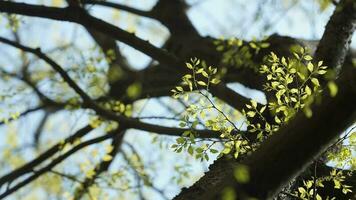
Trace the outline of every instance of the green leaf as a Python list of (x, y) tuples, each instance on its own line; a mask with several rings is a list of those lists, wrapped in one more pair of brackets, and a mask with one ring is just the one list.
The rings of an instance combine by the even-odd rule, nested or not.
[(222, 195), (222, 200), (235, 200), (236, 198), (236, 194), (234, 189), (230, 187), (228, 187), (224, 189)]
[(300, 49), (301, 54), (304, 54), (305, 52), (305, 50), (302, 46)]
[(203, 148), (199, 147), (194, 150), (198, 153), (202, 153), (204, 151)]
[(256, 49), (257, 47), (255, 43), (251, 42), (250, 44), (251, 48)]
[(183, 148), (181, 147), (177, 149), (176, 152), (179, 153), (181, 152)]
[(139, 83), (137, 82), (132, 84), (127, 88), (126, 92), (128, 97), (134, 99), (141, 95), (142, 89), (142, 85)]
[(225, 147), (222, 153), (225, 154), (229, 154), (230, 153), (232, 149), (229, 147)]
[(209, 77), (208, 73), (204, 71), (202, 71), (202, 75), (207, 78)]
[(220, 83), (220, 80), (216, 78), (214, 78), (210, 81), (212, 84), (216, 84)]
[(176, 139), (176, 142), (179, 144), (181, 144), (185, 142), (185, 138), (181, 137), (180, 137)]
[(243, 41), (239, 39), (237, 39), (237, 44), (240, 48), (243, 44)]
[(307, 65), (307, 69), (311, 72), (313, 71), (314, 67), (312, 63), (310, 61)]
[(189, 137), (190, 141), (193, 143), (195, 143), (195, 138), (194, 134), (190, 134)]
[(257, 102), (255, 100), (251, 100), (251, 104), (255, 109), (257, 106)]
[(303, 111), (305, 114), (307, 118), (311, 118), (313, 113), (312, 114), (312, 110), (308, 107), (304, 107)]
[(209, 161), (209, 157), (208, 154), (205, 154), (204, 157), (206, 161)]
[(247, 115), (247, 116), (251, 117), (251, 118), (255, 116), (257, 114), (253, 111), (250, 111), (246, 113)]
[(309, 55), (305, 55), (304, 58), (307, 62), (308, 61), (312, 60), (312, 57)]
[(300, 91), (298, 90), (299, 89), (293, 88), (289, 91), (292, 93), (298, 93)]
[(298, 72), (297, 73), (301, 80), (305, 80), (305, 77), (302, 73)]
[(234, 176), (237, 181), (237, 182), (242, 183), (248, 183), (250, 180), (250, 176), (248, 166), (240, 164), (238, 165), (237, 166), (234, 171)]
[(193, 156), (194, 150), (192, 146), (189, 146), (188, 148), (188, 152), (191, 156), (192, 154)]
[(210, 152), (214, 154), (219, 152), (217, 151), (219, 150), (214, 149), (210, 149)]
[(177, 86), (176, 88), (178, 91), (183, 92), (183, 88), (181, 86)]
[(223, 51), (224, 50), (224, 46), (222, 45), (218, 45), (220, 46), (217, 46), (216, 50), (219, 51)]
[(319, 69), (318, 74), (322, 75), (326, 73), (328, 71), (324, 70), (320, 70)]
[(184, 122), (180, 122), (179, 125), (181, 127), (185, 127), (186, 125), (186, 123)]
[(271, 84), (272, 87), (275, 88), (280, 84), (278, 81), (273, 81)]
[(277, 73), (285, 74), (284, 73), (284, 72), (282, 68), (280, 67), (279, 67), (274, 71)]
[(263, 106), (260, 110), (260, 111), (258, 112), (263, 113), (267, 106)]
[(182, 135), (185, 137), (191, 134), (191, 131), (184, 131)]
[(284, 66), (287, 66), (287, 63), (285, 57), (282, 57), (281, 61)]
[(336, 189), (340, 189), (341, 187), (341, 185), (340, 181), (339, 181), (335, 179), (333, 179), (334, 185), (335, 190)]
[(335, 97), (337, 95), (338, 91), (338, 87), (334, 81), (330, 81), (329, 83), (328, 81), (328, 86), (330, 94), (331, 97)]
[(307, 95), (311, 95), (312, 93), (312, 92), (309, 86), (308, 85), (305, 87), (305, 91)]
[(188, 84), (190, 92), (191, 91), (193, 91), (193, 86), (192, 82), (189, 82)]
[(305, 189), (303, 187), (299, 187), (298, 190), (301, 194), (303, 194), (307, 193)]
[(312, 78), (311, 81), (315, 86), (320, 86), (318, 79), (314, 78)]
[(212, 73), (212, 74), (216, 74), (217, 72), (217, 68), (213, 68)]
[(319, 61), (318, 63), (318, 67), (322, 66), (323, 62), (324, 61)]
[(192, 78), (192, 75), (191, 74), (187, 74), (183, 76), (183, 78), (188, 79)]
[(275, 62), (279, 59), (278, 58), (277, 55), (273, 52), (271, 52), (271, 57), (274, 63)]
[(261, 43), (260, 47), (261, 45), (261, 48), (266, 48), (270, 46), (270, 44), (266, 42), (265, 43)]
[(201, 81), (197, 81), (197, 84), (203, 86), (207, 86), (207, 84), (205, 82)]
[(288, 75), (286, 75), (286, 80), (287, 84), (289, 84), (293, 82), (293, 77), (292, 77)]
[(192, 69), (193, 69), (193, 67), (190, 63), (186, 63), (187, 68)]
[(313, 182), (311, 181), (307, 181), (306, 185), (307, 189), (311, 188), (313, 184)]
[(205, 70), (203, 68), (199, 68), (196, 72), (196, 74), (199, 74), (203, 72)]

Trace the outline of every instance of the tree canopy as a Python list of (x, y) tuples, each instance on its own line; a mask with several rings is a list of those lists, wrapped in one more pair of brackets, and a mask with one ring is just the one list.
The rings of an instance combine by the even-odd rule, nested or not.
[(299, 199), (306, 200), (356, 199), (356, 53), (351, 42), (356, 26), (356, 2), (352, 0), (316, 0), (312, 1), (294, 0), (219, 1), (207, 0), (108, 1), (102, 0), (29, 0), (25, 2), (0, 0), (0, 100), (0, 199), (173, 199), (177, 200), (220, 199)]

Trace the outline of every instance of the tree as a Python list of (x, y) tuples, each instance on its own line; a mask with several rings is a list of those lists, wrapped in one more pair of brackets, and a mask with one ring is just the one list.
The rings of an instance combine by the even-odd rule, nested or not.
[[(319, 41), (311, 41), (273, 34), (266, 39), (246, 41), (237, 38), (221, 39), (201, 36), (187, 15), (188, 4), (182, 0), (158, 0), (151, 10), (147, 11), (108, 1), (80, 0), (68, 0), (66, 6), (59, 7), (4, 1), (0, 1), (0, 11), (11, 29), (13, 40), (0, 35), (0, 42), (21, 51), (12, 53), (19, 57), (12, 68), (1, 67), (2, 77), (12, 89), (13, 95), (2, 96), (7, 107), (29, 92), (36, 95), (35, 106), (19, 113), (8, 107), (2, 124), (8, 124), (40, 110), (44, 112), (32, 137), (31, 156), (36, 155), (33, 159), (17, 156), (14, 142), (12, 149), (4, 149), (4, 172), (0, 178), (1, 199), (17, 193), (21, 195), (26, 187), (43, 188), (42, 192), (54, 198), (61, 194), (65, 188), (71, 192), (64, 195), (68, 198), (79, 199), (86, 197), (90, 199), (109, 197), (113, 194), (104, 190), (110, 188), (119, 191), (134, 191), (141, 199), (146, 198), (141, 189), (146, 186), (165, 198), (165, 193), (155, 185), (136, 148), (123, 140), (124, 136), (132, 129), (155, 133), (161, 137), (154, 137), (155, 142), (164, 135), (176, 140), (170, 148), (179, 153), (183, 151), (203, 161), (214, 155), (219, 155), (204, 176), (190, 187), (184, 189), (173, 199), (252, 199), (285, 198), (304, 199), (351, 199), (355, 197), (352, 191), (356, 185), (354, 172), (356, 164), (353, 154), (356, 134), (351, 126), (356, 120), (356, 80), (355, 53), (349, 47), (356, 25), (356, 3), (351, 0), (332, 1), (335, 8)], [(21, 31), (21, 17), (35, 17), (49, 19), (50, 23), (67, 22), (83, 27), (96, 43), (96, 48), (91, 49), (88, 56), (73, 44), (56, 47), (60, 55), (53, 54), (44, 47), (32, 46), (30, 41), (23, 41)], [(171, 34), (160, 49), (133, 33), (94, 16), (92, 8), (104, 7), (159, 21)], [(166, 106), (170, 113), (177, 113), (176, 117), (145, 117), (179, 121), (179, 127), (163, 123), (150, 123), (140, 116), (140, 107), (136, 105), (144, 99), (157, 99), (173, 96), (174, 105), (183, 104), (186, 108), (184, 113), (178, 113), (175, 107)], [(82, 113), (87, 117), (76, 123), (85, 124), (68, 137), (47, 135), (44, 127), (47, 121), (59, 112)], [(152, 60), (143, 70), (134, 70), (116, 42), (123, 43), (149, 56)], [(248, 88), (264, 91), (269, 107), (243, 96), (226, 85), (237, 81)], [(115, 159), (127, 163), (126, 168), (112, 170)], [(21, 136), (8, 133), (8, 142), (15, 141)], [(183, 176), (190, 173), (177, 168), (178, 175)], [(239, 120), (247, 124), (245, 129), (236, 125)], [(323, 7), (331, 1), (320, 1)], [(50, 141), (55, 144), (44, 144), (41, 140)], [(58, 131), (63, 123), (54, 125)], [(83, 58), (83, 62), (78, 64), (75, 60)], [(62, 164), (74, 157), (71, 163)], [(82, 152), (80, 157), (75, 157), (77, 152)], [(326, 164), (332, 160), (334, 165)]]

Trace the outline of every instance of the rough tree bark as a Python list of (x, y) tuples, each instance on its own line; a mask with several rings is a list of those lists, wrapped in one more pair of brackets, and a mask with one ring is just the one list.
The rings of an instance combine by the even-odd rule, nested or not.
[[(269, 198), (276, 194), (286, 183), (297, 175), (335, 139), (344, 130), (356, 120), (356, 86), (356, 69), (350, 64), (344, 67), (342, 74), (337, 81), (340, 88), (340, 92), (336, 98), (328, 97), (324, 94), (322, 105), (317, 105), (313, 106), (313, 116), (309, 119), (300, 113), (287, 125), (261, 145), (259, 149), (250, 156), (247, 157), (242, 163), (248, 166), (250, 173), (251, 181), (244, 185), (239, 185), (234, 179), (234, 167), (237, 163), (233, 161), (223, 162), (225, 161), (217, 161), (205, 176), (190, 188), (182, 191), (175, 199), (217, 199), (223, 189), (229, 186), (235, 188), (242, 198), (246, 198), (250, 196), (265, 199)], [(327, 25), (323, 36), (319, 44), (315, 54), (317, 60), (323, 60), (327, 66), (336, 68), (342, 65), (346, 55), (352, 35), (356, 26), (356, 9), (355, 2), (351, 1), (342, 1), (339, 6), (335, 10), (333, 15)], [(228, 164), (228, 169), (222, 169), (218, 166), (224, 166)], [(218, 182), (214, 181), (214, 177), (219, 177)]]

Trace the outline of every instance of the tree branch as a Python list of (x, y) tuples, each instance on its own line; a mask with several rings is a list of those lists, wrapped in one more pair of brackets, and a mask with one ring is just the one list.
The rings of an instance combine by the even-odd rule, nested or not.
[(62, 142), (58, 143), (49, 149), (38, 156), (38, 157), (24, 165), (16, 169), (5, 175), (0, 178), (0, 187), (6, 183), (10, 183), (14, 181), (16, 179), (27, 173), (32, 172), (34, 168), (48, 159), (61, 150), (62, 145), (65, 144), (74, 142), (77, 139), (82, 137), (92, 130), (93, 130), (91, 126), (88, 125), (80, 129), (75, 133), (67, 138)]
[(115, 132), (113, 131), (110, 133), (108, 133), (102, 136), (91, 139), (81, 143), (75, 146), (70, 150), (54, 159), (46, 166), (38, 170), (31, 170), (35, 173), (29, 177), (18, 183), (14, 186), (9, 188), (4, 192), (0, 195), (0, 199), (2, 199), (15, 192), (19, 189), (25, 186), (35, 180), (43, 174), (50, 171), (52, 169), (58, 164), (78, 151), (87, 146), (101, 142), (114, 136), (115, 136)]
[[(204, 177), (199, 180), (193, 187), (183, 190), (174, 200), (193, 199), (217, 199), (223, 189), (229, 186), (235, 188), (237, 194), (251, 196), (261, 199), (267, 199), (273, 196), (285, 184), (292, 178), (299, 173), (333, 140), (347, 127), (356, 120), (356, 87), (356, 68), (349, 68), (349, 70), (343, 72), (342, 76), (337, 82), (339, 89), (338, 95), (333, 98), (325, 93), (322, 99), (322, 105), (313, 105), (313, 117), (307, 118), (303, 113), (299, 113), (289, 124), (282, 128), (268, 139), (251, 155), (246, 157), (242, 164), (248, 166), (250, 179), (248, 183), (239, 185), (234, 178), (234, 170), (237, 163), (235, 160), (228, 161), (220, 159), (214, 163)], [(224, 173), (222, 170), (221, 166), (224, 166)], [(220, 176), (217, 180), (216, 176)]]
[(50, 65), (53, 69), (59, 73), (64, 80), (64, 81), (68, 83), (68, 84), (83, 100), (85, 102), (91, 101), (89, 96), (76, 84), (62, 68), (62, 67), (53, 60), (44, 54), (40, 49), (41, 48), (36, 48), (36, 49), (25, 46), (7, 39), (2, 37), (0, 37), (0, 42), (4, 43), (27, 52), (31, 53), (37, 56), (43, 60)]
[(81, 0), (82, 5), (83, 4), (94, 5), (98, 5), (113, 8), (121, 10), (134, 14), (145, 17), (150, 18), (151, 18), (155, 19), (151, 12), (149, 11), (145, 11), (130, 7), (122, 4), (106, 1), (88, 0)]
[(186, 10), (188, 6), (184, 0), (159, 0), (153, 8), (151, 12), (153, 16), (168, 28), (170, 32), (173, 37), (177, 37), (181, 40), (183, 40), (189, 35), (195, 37), (199, 36), (198, 32), (191, 22), (186, 14)]
[(5, 1), (0, 1), (0, 12), (4, 12), (13, 14), (17, 14), (29, 16), (46, 18), (51, 19), (63, 21), (67, 21), (77, 23), (89, 28), (94, 28), (99, 31), (108, 35), (115, 39), (133, 47), (134, 48), (142, 52), (156, 60), (162, 63), (170, 65), (179, 65), (179, 60), (174, 56), (163, 50), (156, 47), (152, 45), (148, 42), (141, 39), (137, 37), (133, 34), (127, 32), (104, 21), (94, 17), (86, 13), (86, 11), (79, 7), (74, 6), (70, 6), (66, 8), (59, 8), (43, 6), (34, 5), (22, 3), (17, 3)]
[(49, 112), (45, 110), (44, 116), (41, 118), (39, 123), (34, 133), (33, 139), (33, 143), (35, 147), (36, 148), (40, 147), (38, 146), (40, 141), (41, 135), (42, 137), (43, 128), (44, 128), (47, 121), (48, 121), (49, 117), (52, 113)]
[[(33, 112), (38, 111), (44, 108), (44, 106), (38, 106), (36, 107), (27, 109), (27, 110), (21, 113), (20, 113), (18, 117), (22, 117), (27, 115), (28, 114)], [(14, 120), (15, 119), (12, 118), (8, 119), (8, 122), (10, 122)], [(1, 121), (0, 124), (1, 125), (5, 124), (5, 122), (3, 121)]]
[(110, 160), (106, 161), (102, 161), (95, 167), (94, 172), (95, 173), (93, 177), (88, 177), (82, 182), (81, 186), (76, 189), (74, 193), (74, 200), (80, 200), (85, 193), (85, 191), (87, 191), (89, 187), (95, 183), (95, 179), (102, 173), (108, 170), (111, 164), (114, 160), (122, 143), (123, 138), (125, 134), (124, 135), (125, 130), (121, 130), (121, 133), (113, 137), (111, 145), (113, 146), (113, 150), (108, 154), (113, 158)]
[[(238, 184), (234, 177), (234, 169), (236, 165), (236, 161), (230, 161), (232, 166), (223, 173), (221, 171), (224, 160), (220, 159), (213, 164), (210, 171), (191, 188), (183, 190), (175, 199), (214, 199), (219, 198), (220, 192), (225, 188), (229, 186), (234, 188), (238, 195), (258, 197), (260, 199), (267, 199), (273, 196), (280, 188), (280, 187), (306, 167), (309, 163), (325, 149), (330, 142), (334, 139), (347, 127), (356, 120), (356, 80), (356, 69), (351, 65), (347, 65), (337, 82), (339, 89), (338, 95), (333, 98), (324, 93), (322, 105), (312, 105), (313, 115), (310, 119), (302, 113), (298, 113), (296, 117), (288, 124), (264, 142), (252, 155), (247, 157), (243, 163), (249, 168), (250, 181), (245, 184)], [(344, 0), (341, 7), (338, 7), (328, 23), (327, 28), (316, 52), (316, 60), (323, 60), (325, 64), (332, 67), (342, 64), (344, 59), (350, 38), (355, 29), (356, 23), (356, 8), (353, 1)], [(342, 25), (333, 27), (334, 22), (341, 20)], [(331, 43), (327, 38), (334, 38), (330, 41), (337, 41), (338, 44)], [(337, 34), (341, 31), (349, 34)], [(216, 181), (215, 176), (221, 176)], [(329, 50), (318, 50), (320, 48)], [(338, 30), (339, 27), (344, 30)], [(332, 48), (336, 45), (335, 49)]]
[[(279, 188), (299, 173), (316, 157), (344, 130), (352, 123), (356, 120), (356, 106), (354, 102), (356, 102), (356, 90), (355, 86), (356, 74), (356, 70), (348, 70), (343, 73), (354, 73), (351, 76), (345, 75), (337, 82), (339, 87), (339, 92), (338, 96), (334, 98), (324, 95), (322, 105), (317, 105), (313, 106), (313, 117), (309, 119), (301, 113), (285, 127), (266, 141), (251, 157), (247, 158), (245, 164), (250, 167), (251, 178), (251, 182), (242, 187), (246, 189), (252, 196), (261, 197), (270, 197), (277, 193)], [(259, 163), (264, 163), (264, 168), (262, 171), (261, 167), (255, 167)], [(279, 174), (276, 176), (269, 176), (272, 174)], [(322, 125), (327, 123), (328, 126)]]
[(315, 53), (315, 57), (319, 60), (323, 60), (326, 65), (332, 68), (336, 68), (340, 69), (344, 61), (346, 55), (348, 51), (352, 36), (355, 30), (356, 24), (356, 5), (355, 1), (351, 0), (341, 0), (337, 6), (334, 12), (326, 26), (323, 36), (319, 42), (319, 44)]
[(50, 58), (41, 52), (40, 49), (35, 49), (28, 47), (22, 45), (4, 38), (0, 37), (0, 41), (25, 51), (32, 53), (36, 55), (45, 61), (57, 71), (61, 76), (80, 96), (83, 100), (83, 108), (89, 108), (94, 110), (99, 115), (110, 120), (116, 121), (123, 124), (128, 128), (132, 128), (146, 131), (151, 132), (168, 135), (179, 136), (185, 131), (194, 131), (198, 137), (205, 138), (219, 138), (220, 133), (216, 131), (206, 130), (196, 130), (186, 129), (167, 127), (145, 123), (138, 120), (126, 117), (122, 115), (118, 115), (101, 107), (88, 96), (69, 76), (62, 68), (62, 67)]

